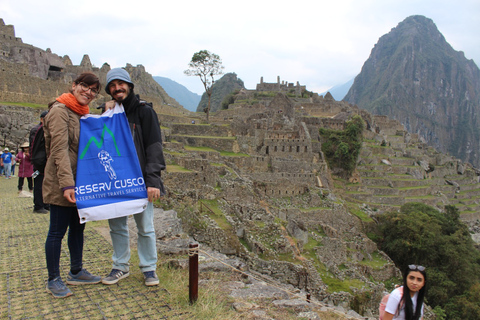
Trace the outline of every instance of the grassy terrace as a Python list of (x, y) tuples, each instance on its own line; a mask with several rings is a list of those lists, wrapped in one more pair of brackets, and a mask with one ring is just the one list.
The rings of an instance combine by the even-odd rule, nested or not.
[(424, 186), (420, 186), (404, 187), (399, 187), (396, 189), (401, 190), (416, 190), (427, 189), (431, 187), (428, 185), (422, 185)]
[(187, 172), (194, 172), (190, 170), (178, 165), (167, 165), (166, 170), (169, 173)]
[(351, 202), (348, 202), (347, 205), (348, 211), (356, 216), (361, 220), (365, 222), (371, 222), (374, 220), (370, 217), (363, 211), (359, 208), (358, 204), (355, 204)]
[[(393, 181), (400, 181), (411, 182), (424, 181), (413, 178), (404, 178), (386, 177), (388, 178), (382, 177), (362, 177), (362, 180), (383, 180), (387, 179)], [(411, 177), (411, 175), (404, 175), (407, 176)], [(348, 185), (352, 185), (354, 184), (350, 184)]]
[(18, 106), (34, 108), (35, 109), (47, 109), (47, 105), (43, 104), (26, 103), (8, 102), (0, 102), (0, 106), (1, 105)]
[(431, 200), (436, 198), (436, 197), (432, 195), (428, 195), (426, 196), (410, 197), (405, 197), (405, 200)]
[[(233, 228), (232, 227), (226, 218), (224, 214), (219, 205), (218, 200), (210, 200), (202, 199), (204, 200), (199, 200), (199, 206), (201, 202), (202, 203), (208, 208), (206, 211), (209, 216), (210, 217), (214, 220), (221, 229), (226, 230), (230, 230)], [(202, 206), (199, 207), (202, 208)]]
[(186, 135), (176, 134), (173, 136), (182, 137), (195, 138), (210, 139), (214, 139), (231, 140), (236, 140), (236, 137), (231, 136), (233, 137), (215, 136), (204, 136)]
[(250, 155), (242, 153), (236, 153), (228, 151), (222, 151), (216, 150), (212, 148), (208, 147), (200, 147), (188, 146), (184, 146), (185, 150), (189, 151), (204, 152), (216, 152), (220, 153), (221, 156), (242, 157), (250, 157)]
[(348, 202), (351, 203), (361, 205), (365, 204), (365, 205), (373, 207), (377, 207), (381, 206), (382, 207), (386, 207), (395, 208), (396, 210), (400, 209), (401, 205), (397, 205), (381, 203), (377, 202), (362, 201), (355, 199), (348, 199)]
[(336, 278), (318, 258), (316, 254), (316, 248), (322, 246), (322, 244), (316, 240), (309, 236), (308, 243), (304, 246), (303, 255), (311, 260), (316, 269), (321, 276), (323, 282), (328, 286), (327, 291), (331, 293), (335, 292), (342, 291), (353, 293), (352, 287), (355, 288), (360, 288), (364, 286), (364, 282), (360, 280), (356, 279), (350, 279), (340, 280)]

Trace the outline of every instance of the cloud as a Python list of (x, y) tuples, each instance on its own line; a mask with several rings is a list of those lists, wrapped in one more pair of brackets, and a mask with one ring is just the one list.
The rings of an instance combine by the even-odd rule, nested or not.
[(80, 3), (52, 0), (47, 3), (30, 0), (0, 0), (0, 17), (8, 24), (14, 24), (17, 36), (25, 42), (44, 49), (49, 48), (60, 56), (69, 55), (74, 64), (79, 64), (84, 54), (88, 54), (93, 64), (100, 67), (106, 61), (113, 67), (142, 64), (154, 76), (164, 76), (182, 84), (194, 92), (203, 93), (203, 87), (200, 80), (183, 74), (194, 52), (205, 49), (220, 55), (225, 67), (225, 72), (235, 72), (244, 81), (247, 88), (253, 89), (263, 75), (265, 82), (275, 82), (278, 75), (289, 83), (298, 81), (312, 91), (322, 92), (336, 85), (343, 84), (357, 75), (378, 39), (411, 15), (420, 14), (432, 19), (454, 49), (464, 51), (467, 58), (480, 62), (479, 32), (480, 26), (480, 2), (476, 0), (460, 0), (455, 2), (444, 0), (367, 0), (363, 1), (341, 0), (327, 2), (312, 0), (302, 0), (290, 3), (268, 0), (259, 1), (247, 0), (226, 6), (224, 1), (208, 0), (201, 2), (191, 0), (163, 2), (138, 1), (100, 1), (84, 0)]

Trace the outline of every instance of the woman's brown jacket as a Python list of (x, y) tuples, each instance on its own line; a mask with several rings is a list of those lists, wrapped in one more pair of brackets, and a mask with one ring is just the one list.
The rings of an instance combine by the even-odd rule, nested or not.
[(80, 127), (79, 121), (81, 116), (72, 111), (63, 104), (59, 102), (54, 102), (50, 107), (49, 111), (44, 120), (44, 128), (47, 159), (44, 175), (43, 186), (42, 190), (44, 203), (69, 207), (76, 205), (69, 202), (63, 197), (63, 188), (75, 186), (75, 182), (79, 141)]

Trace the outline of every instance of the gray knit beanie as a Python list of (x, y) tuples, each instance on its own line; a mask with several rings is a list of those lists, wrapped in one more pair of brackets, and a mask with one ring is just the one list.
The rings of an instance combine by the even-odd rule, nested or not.
[(109, 84), (111, 81), (116, 80), (120, 80), (130, 84), (133, 90), (134, 86), (128, 73), (125, 69), (121, 68), (115, 68), (110, 70), (107, 74), (106, 81), (107, 85), (106, 83), (105, 89), (106, 93), (110, 95)]

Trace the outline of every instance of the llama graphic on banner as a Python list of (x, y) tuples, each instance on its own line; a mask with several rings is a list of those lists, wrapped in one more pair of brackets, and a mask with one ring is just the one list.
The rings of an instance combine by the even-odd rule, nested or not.
[(75, 191), (76, 201), (81, 223), (130, 215), (144, 211), (148, 202), (147, 192), (127, 119), (122, 106), (117, 104), (114, 109), (109, 110), (101, 115), (85, 115), (80, 120), (80, 134)]

